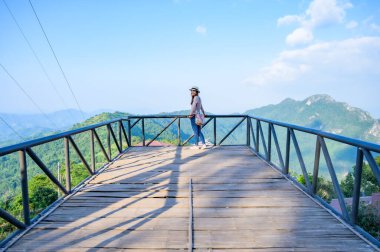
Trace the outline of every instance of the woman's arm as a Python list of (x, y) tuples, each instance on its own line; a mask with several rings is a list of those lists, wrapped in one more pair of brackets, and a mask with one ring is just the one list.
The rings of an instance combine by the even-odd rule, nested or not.
[(203, 108), (203, 105), (201, 105), (201, 109), (204, 115), (205, 116), (206, 116), (205, 112)]
[(199, 97), (197, 96), (195, 96), (192, 104), (190, 113), (189, 117), (191, 117), (195, 114), (196, 106), (199, 100), (198, 101)]

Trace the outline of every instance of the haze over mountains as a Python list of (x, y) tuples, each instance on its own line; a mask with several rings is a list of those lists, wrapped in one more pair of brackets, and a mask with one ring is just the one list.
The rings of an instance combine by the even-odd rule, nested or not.
[[(27, 139), (40, 137), (48, 133), (66, 130), (70, 128), (76, 123), (80, 122), (99, 113), (104, 112), (104, 110), (91, 112), (84, 114), (84, 118), (79, 110), (71, 109), (67, 109), (46, 114), (47, 117), (42, 114), (18, 114), (0, 113), (0, 116), (16, 130), (23, 138)], [(0, 146), (2, 146), (6, 143), (20, 142), (24, 141), (14, 133), (7, 125), (0, 121)]]
[(374, 118), (367, 112), (359, 108), (353, 107), (346, 103), (337, 101), (328, 95), (313, 95), (301, 101), (299, 101), (288, 98), (277, 104), (265, 106), (258, 108), (246, 111), (247, 114), (254, 115), (275, 120), (303, 126), (363, 140), (378, 143), (380, 143), (380, 120)]
[[(334, 100), (330, 95), (313, 95), (303, 100), (299, 101), (288, 98), (277, 104), (265, 106), (253, 109), (247, 110), (244, 114), (254, 115), (262, 117), (303, 126), (310, 127), (316, 129), (376, 143), (380, 143), (380, 120), (374, 118), (367, 112), (359, 108), (352, 107), (348, 104)], [(25, 115), (19, 114), (2, 114), (0, 115), (26, 139), (39, 137), (48, 133), (70, 129), (73, 125), (84, 121), (80, 112), (74, 109), (59, 111), (48, 114), (48, 117), (58, 125), (55, 128), (47, 118), (40, 114), (29, 114)], [(0, 122), (0, 146), (22, 141), (19, 137), (12, 132), (6, 125)], [(99, 113), (99, 112), (86, 113), (85, 118), (95, 122), (100, 118), (90, 118)], [(164, 113), (167, 114), (188, 114), (187, 110)]]

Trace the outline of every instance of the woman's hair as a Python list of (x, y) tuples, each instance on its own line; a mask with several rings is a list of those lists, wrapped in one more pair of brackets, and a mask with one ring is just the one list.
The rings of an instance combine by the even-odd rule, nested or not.
[(191, 101), (191, 106), (193, 103), (194, 97), (197, 96), (198, 96), (199, 91), (195, 91), (196, 93), (196, 95), (194, 96), (192, 96)]

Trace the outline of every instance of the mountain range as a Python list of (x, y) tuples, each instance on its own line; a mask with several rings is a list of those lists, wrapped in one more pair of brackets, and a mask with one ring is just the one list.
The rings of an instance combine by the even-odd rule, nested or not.
[(63, 110), (45, 114), (22, 114), (0, 113), (0, 117), (4, 119), (20, 136), (16, 135), (5, 123), (0, 121), (0, 146), (24, 141), (24, 140), (36, 138), (49, 134), (66, 130), (71, 128), (75, 124), (85, 120), (95, 115), (105, 111), (106, 110), (100, 110), (86, 113), (85, 111), (83, 115), (81, 111), (73, 109), (66, 109), (68, 110)]
[[(348, 104), (334, 100), (331, 96), (323, 94), (319, 94), (308, 97), (303, 100), (296, 100), (288, 98), (279, 103), (248, 110), (242, 114), (247, 114), (289, 123), (329, 132), (376, 143), (380, 143), (380, 120), (374, 118), (367, 112), (359, 108), (353, 107)], [(54, 112), (47, 114), (49, 121), (44, 115), (38, 114), (0, 114), (23, 138), (28, 139), (39, 137), (44, 135), (69, 129), (74, 126), (78, 127), (81, 125), (94, 123), (112, 118), (122, 117), (130, 114), (118, 112), (102, 114), (98, 111), (87, 113), (83, 117), (80, 111), (72, 109)], [(0, 123), (0, 146), (22, 141), (19, 137), (12, 132), (4, 123)], [(188, 110), (161, 113), (162, 114), (188, 114)]]
[(353, 107), (346, 103), (337, 101), (328, 95), (314, 95), (300, 101), (288, 98), (279, 103), (249, 110), (244, 113), (258, 116), (279, 121), (298, 125), (329, 132), (376, 143), (380, 143), (380, 120), (374, 118), (367, 112), (359, 108)]

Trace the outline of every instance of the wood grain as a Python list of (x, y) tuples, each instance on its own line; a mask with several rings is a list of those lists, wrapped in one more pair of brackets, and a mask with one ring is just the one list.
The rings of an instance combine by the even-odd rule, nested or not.
[(134, 147), (33, 228), (14, 244), (8, 251), (147, 251), (187, 251), (189, 232), (189, 179), (192, 178), (193, 231), (194, 251), (244, 252), (257, 250), (262, 251), (374, 251), (371, 247), (326, 211), (296, 188), (265, 163), (258, 158), (246, 147), (219, 146), (204, 150), (192, 150), (187, 147)]

